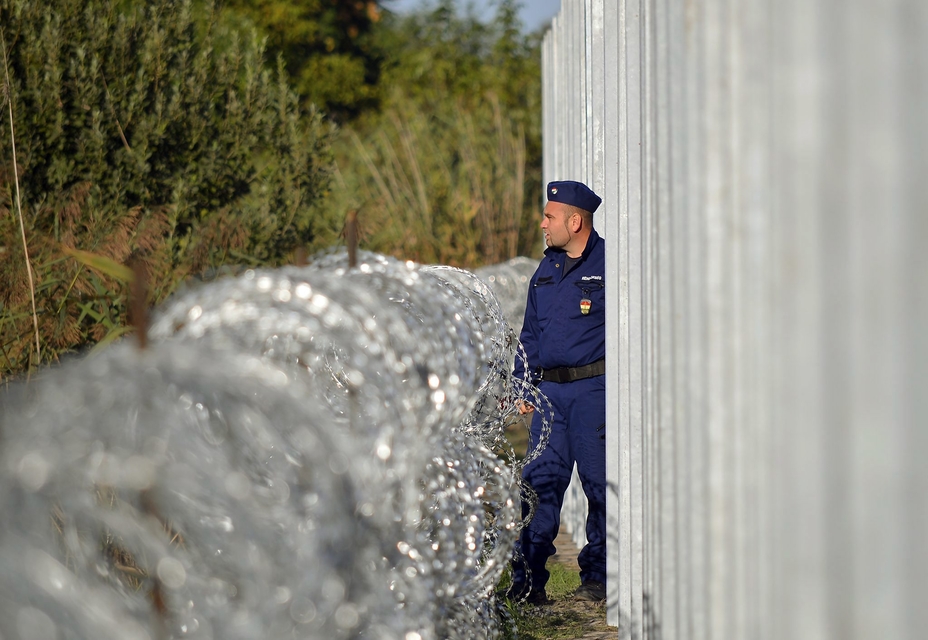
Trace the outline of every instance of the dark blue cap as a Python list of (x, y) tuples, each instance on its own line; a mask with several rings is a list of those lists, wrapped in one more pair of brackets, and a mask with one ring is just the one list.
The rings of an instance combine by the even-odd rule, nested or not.
[(576, 181), (553, 181), (548, 184), (547, 189), (547, 194), (548, 200), (574, 206), (592, 213), (598, 208), (602, 201), (600, 197), (584, 184)]

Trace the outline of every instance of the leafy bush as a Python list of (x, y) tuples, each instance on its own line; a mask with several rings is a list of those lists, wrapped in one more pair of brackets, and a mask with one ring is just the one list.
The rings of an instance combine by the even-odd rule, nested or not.
[[(230, 261), (277, 265), (297, 247), (311, 245), (315, 238), (313, 206), (329, 185), (331, 129), (316, 112), (300, 113), (281, 63), (273, 74), (264, 67), (262, 42), (225, 27), (211, 7), (196, 9), (189, 0), (150, 0), (142, 4), (112, 0), (0, 0), (0, 20), (5, 54), (3, 116), (0, 137), (0, 371), (8, 375), (36, 364), (29, 288), (15, 201), (15, 175), (18, 171), (25, 234), (36, 275), (35, 291), (43, 360), (122, 331), (126, 312), (124, 285), (112, 275), (68, 257), (76, 248), (122, 264), (139, 257), (147, 267), (152, 303), (166, 296), (180, 280)], [(17, 167), (12, 166), (15, 141)]]

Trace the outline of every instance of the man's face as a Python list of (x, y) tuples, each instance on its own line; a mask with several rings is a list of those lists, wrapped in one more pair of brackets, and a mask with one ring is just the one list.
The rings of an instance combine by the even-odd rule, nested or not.
[(560, 248), (565, 247), (571, 238), (571, 234), (568, 225), (571, 214), (570, 208), (566, 204), (549, 201), (544, 208), (543, 219), (541, 225), (544, 235), (547, 247)]

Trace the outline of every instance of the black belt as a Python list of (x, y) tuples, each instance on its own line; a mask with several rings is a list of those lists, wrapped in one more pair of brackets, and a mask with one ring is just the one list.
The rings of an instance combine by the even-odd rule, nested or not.
[(562, 367), (544, 370), (541, 371), (541, 380), (545, 381), (563, 383), (604, 375), (606, 371), (605, 358), (590, 364), (578, 367)]

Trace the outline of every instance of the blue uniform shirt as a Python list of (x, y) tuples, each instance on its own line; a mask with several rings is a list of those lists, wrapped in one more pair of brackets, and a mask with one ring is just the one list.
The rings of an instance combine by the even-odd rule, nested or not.
[[(520, 338), (525, 350), (533, 381), (537, 383), (537, 370), (561, 367), (575, 367), (587, 365), (605, 357), (605, 260), (604, 241), (594, 229), (579, 260), (565, 276), (564, 270), (567, 253), (560, 249), (548, 248), (536, 271), (530, 280), (523, 326)], [(523, 364), (517, 358), (514, 374), (521, 378), (523, 374)], [(582, 312), (581, 301), (589, 301), (588, 314)]]

